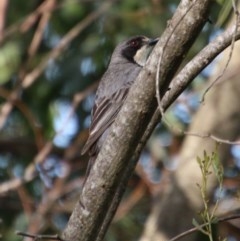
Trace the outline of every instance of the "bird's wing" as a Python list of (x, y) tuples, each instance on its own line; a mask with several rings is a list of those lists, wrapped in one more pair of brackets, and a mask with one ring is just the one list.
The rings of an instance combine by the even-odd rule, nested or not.
[(128, 88), (123, 88), (125, 89), (121, 89), (114, 93), (111, 97), (99, 99), (95, 104), (93, 108), (92, 115), (92, 121), (89, 132), (89, 137), (84, 147), (83, 146), (82, 154), (83, 154), (90, 150), (97, 150), (94, 148), (98, 148), (95, 145), (97, 141), (107, 129), (114, 121), (116, 116), (120, 110), (121, 107), (126, 97), (128, 92)]

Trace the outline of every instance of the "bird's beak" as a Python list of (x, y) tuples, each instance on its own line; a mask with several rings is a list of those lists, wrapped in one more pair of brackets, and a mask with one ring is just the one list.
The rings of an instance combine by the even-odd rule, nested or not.
[(146, 38), (144, 42), (142, 47), (139, 49), (138, 49), (133, 58), (134, 60), (138, 65), (143, 67), (146, 63), (149, 56), (157, 42), (158, 42), (159, 38), (154, 39), (150, 39)]
[(150, 39), (148, 44), (151, 46), (154, 46), (159, 40), (159, 38), (155, 38), (157, 39)]

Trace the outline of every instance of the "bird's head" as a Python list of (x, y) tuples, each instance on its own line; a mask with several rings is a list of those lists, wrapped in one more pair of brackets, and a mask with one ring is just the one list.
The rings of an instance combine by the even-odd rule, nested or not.
[(130, 39), (125, 41), (117, 46), (113, 54), (112, 59), (116, 58), (119, 62), (119, 58), (125, 59), (129, 62), (134, 63), (142, 67), (146, 64), (148, 58), (153, 48), (158, 41), (160, 39), (151, 39), (147, 37), (143, 36), (135, 36)]

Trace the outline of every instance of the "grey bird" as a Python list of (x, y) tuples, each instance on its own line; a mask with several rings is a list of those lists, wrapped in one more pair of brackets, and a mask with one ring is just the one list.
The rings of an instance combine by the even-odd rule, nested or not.
[(82, 154), (88, 153), (90, 157), (86, 175), (88, 176), (90, 169), (98, 154), (109, 131), (110, 126), (111, 126), (120, 110), (125, 100), (130, 87), (133, 84), (142, 68), (145, 64), (150, 54), (158, 39), (151, 39), (144, 36), (136, 36), (119, 44), (114, 50), (108, 67), (101, 80), (98, 88), (96, 94), (94, 106), (91, 113), (92, 121), (90, 126), (88, 139), (82, 151)]

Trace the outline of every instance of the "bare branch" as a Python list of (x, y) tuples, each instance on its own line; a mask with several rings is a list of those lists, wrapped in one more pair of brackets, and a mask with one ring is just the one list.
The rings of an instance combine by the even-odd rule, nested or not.
[(28, 237), (33, 239), (34, 240), (50, 240), (65, 241), (63, 240), (57, 235), (47, 235), (35, 234), (31, 234), (19, 231), (16, 231), (16, 234), (23, 237)]
[(216, 136), (209, 133), (210, 134), (204, 134), (189, 132), (183, 131), (178, 132), (186, 135), (193, 136), (201, 138), (209, 138), (219, 143), (231, 145), (240, 145), (240, 141), (232, 141), (220, 138)]
[(236, 15), (236, 19), (234, 33), (232, 36), (231, 49), (229, 53), (229, 55), (226, 63), (222, 71), (212, 83), (207, 87), (202, 96), (201, 101), (202, 102), (204, 102), (204, 99), (209, 90), (220, 80), (226, 71), (230, 63), (232, 56), (234, 48), (234, 44), (236, 40), (238, 29), (239, 31), (240, 17), (240, 16), (236, 6), (235, 5), (234, 1), (232, 1), (233, 3), (234, 11)]
[(194, 5), (185, 18), (181, 22), (175, 31), (172, 38), (169, 38), (174, 27), (185, 12), (186, 8), (193, 1), (183, 0), (180, 4), (168, 27), (162, 36), (150, 58), (148, 64), (143, 69), (135, 82), (131, 88), (126, 100), (118, 116), (117, 117), (92, 169), (83, 189), (81, 198), (77, 203), (67, 226), (63, 234), (63, 238), (67, 240), (82, 241), (96, 240), (105, 216), (113, 198), (117, 188), (123, 177), (125, 177), (125, 182), (129, 177), (124, 176), (129, 165), (134, 166), (130, 160), (138, 143), (145, 131), (145, 129), (151, 118), (157, 106), (157, 102), (155, 96), (155, 79), (157, 67), (157, 63), (161, 53), (163, 53), (162, 48), (168, 40), (167, 46), (164, 51), (164, 55), (162, 59), (162, 67), (160, 70), (160, 88), (165, 92), (172, 78), (186, 53), (198, 35), (207, 19), (211, 0), (195, 1)]
[(8, 3), (8, 0), (2, 0), (0, 3), (0, 43), (2, 38), (3, 38), (3, 34), (4, 30), (5, 22), (6, 11)]
[[(36, 30), (30, 46), (28, 50), (29, 59), (35, 55), (40, 44), (42, 40), (44, 31), (47, 24), (51, 16), (52, 12), (48, 11), (44, 11), (42, 14), (42, 15), (37, 28)], [(56, 0), (50, 0), (46, 1), (46, 8), (49, 9), (54, 9), (54, 8), (56, 4)]]
[[(205, 223), (199, 226), (200, 227), (195, 227), (184, 232), (180, 234), (169, 240), (170, 241), (176, 241), (192, 233), (199, 231), (199, 228), (203, 228), (207, 225), (210, 225), (207, 223)], [(213, 223), (216, 224), (222, 222), (224, 222), (235, 219), (239, 219), (240, 217), (239, 213), (238, 215), (233, 215), (225, 217), (217, 218), (215, 222)]]
[(173, 80), (169, 91), (164, 97), (162, 101), (162, 105), (165, 110), (172, 104), (175, 100), (183, 91), (193, 80), (215, 57), (231, 44), (232, 40), (232, 36), (235, 36), (235, 41), (240, 40), (240, 26), (238, 22), (238, 28), (236, 33), (235, 26), (231, 27), (222, 33), (217, 37), (195, 56), (178, 74)]
[[(161, 101), (161, 105), (164, 111), (172, 104), (175, 100), (187, 87), (193, 80), (217, 55), (231, 44), (233, 34), (235, 33), (235, 27), (232, 27), (221, 34), (213, 41), (207, 46), (191, 61), (185, 66), (173, 80), (171, 85), (171, 89), (164, 95)], [(138, 160), (141, 152), (151, 134), (159, 122), (161, 118), (161, 112), (157, 109), (142, 138), (138, 145), (133, 157), (133, 161), (127, 165), (127, 169), (121, 181), (120, 181), (118, 189), (104, 221), (104, 223), (99, 234), (98, 240), (101, 240), (104, 235), (109, 224), (112, 218), (112, 216), (115, 212), (119, 204), (125, 190), (126, 185), (129, 177), (133, 171)], [(232, 142), (218, 138), (210, 134), (209, 138), (215, 138), (215, 140), (219, 142), (223, 142), (229, 144), (238, 144), (238, 142)], [(235, 36), (236, 40), (240, 38), (240, 31), (239, 29)], [(206, 138), (208, 136), (202, 136)]]
[(41, 14), (53, 11), (55, 8), (55, 6), (51, 4), (50, 5), (48, 1), (43, 1), (43, 2), (36, 10), (32, 12), (20, 21), (19, 22), (14, 24), (8, 28), (2, 33), (2, 37), (0, 39), (0, 43), (15, 32), (20, 31), (21, 33), (25, 33), (26, 32), (36, 23), (38, 19)]

